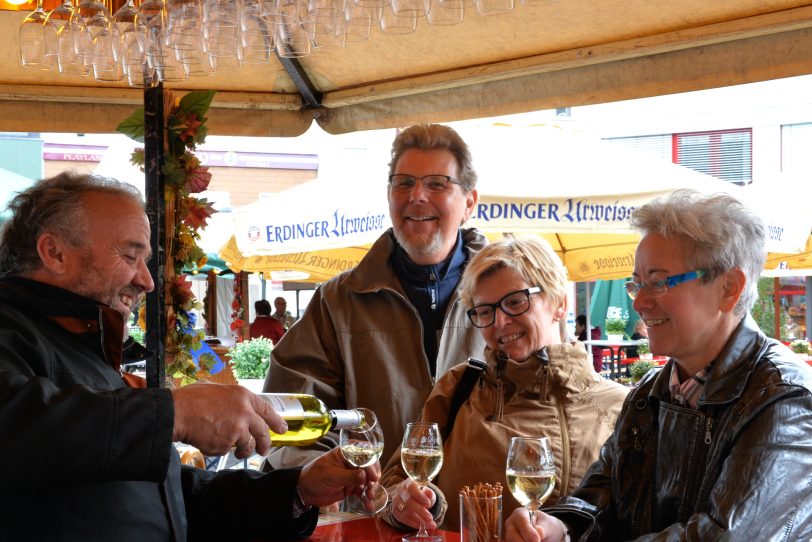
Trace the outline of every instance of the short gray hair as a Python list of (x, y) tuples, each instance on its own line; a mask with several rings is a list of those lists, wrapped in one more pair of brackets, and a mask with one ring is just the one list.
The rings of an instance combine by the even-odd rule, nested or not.
[(758, 297), (757, 282), (766, 260), (766, 230), (762, 219), (735, 197), (722, 193), (706, 195), (694, 190), (683, 189), (652, 201), (636, 210), (632, 217), (631, 225), (644, 233), (657, 233), (669, 239), (677, 238), (686, 241), (692, 248), (686, 262), (691, 270), (704, 269), (710, 271), (701, 281), (709, 282), (725, 271), (733, 269), (741, 269), (746, 277), (745, 288), (734, 310), (735, 315), (743, 316), (751, 309)]
[(422, 151), (443, 150), (450, 151), (457, 161), (459, 169), (459, 180), (464, 192), (468, 193), (476, 188), (477, 175), (473, 167), (471, 154), (468, 146), (462, 138), (453, 128), (439, 124), (417, 124), (409, 127), (399, 133), (393, 143), (391, 151), (391, 161), (389, 165), (389, 175), (393, 174), (398, 161), (405, 152), (412, 149), (417, 149)]
[(23, 276), (40, 268), (41, 262), (37, 249), (38, 238), (45, 232), (54, 233), (74, 246), (83, 247), (86, 232), (84, 195), (91, 192), (111, 194), (129, 198), (143, 208), (144, 204), (141, 194), (134, 186), (107, 177), (71, 172), (63, 172), (53, 177), (40, 180), (16, 195), (9, 203), (7, 208), (13, 213), (0, 232), (0, 277)]

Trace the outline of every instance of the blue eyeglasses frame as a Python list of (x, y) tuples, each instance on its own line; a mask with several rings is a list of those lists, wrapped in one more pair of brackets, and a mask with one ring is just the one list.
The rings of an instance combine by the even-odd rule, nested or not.
[(650, 288), (649, 292), (652, 297), (661, 297), (670, 289), (679, 285), (708, 275), (708, 271), (703, 269), (692, 271), (667, 277), (660, 280), (653, 281), (648, 284), (644, 281), (639, 283), (634, 281), (628, 281), (624, 283), (624, 287), (627, 293), (632, 300), (636, 298), (642, 288)]

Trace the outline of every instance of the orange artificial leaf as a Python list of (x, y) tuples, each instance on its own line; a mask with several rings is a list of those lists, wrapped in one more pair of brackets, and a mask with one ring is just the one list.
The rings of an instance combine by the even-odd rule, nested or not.
[(188, 198), (187, 202), (188, 206), (188, 211), (184, 219), (187, 224), (196, 229), (205, 228), (207, 224), (207, 220), (215, 211), (211, 204), (204, 199)]
[(207, 189), (212, 177), (211, 173), (208, 172), (208, 167), (200, 166), (193, 170), (188, 172), (187, 179), (187, 188), (190, 193), (196, 193), (201, 192)]

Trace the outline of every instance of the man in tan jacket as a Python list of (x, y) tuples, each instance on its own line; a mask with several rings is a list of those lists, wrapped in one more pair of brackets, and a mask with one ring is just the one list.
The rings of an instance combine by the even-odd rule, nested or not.
[[(477, 201), (476, 180), (468, 147), (453, 129), (440, 125), (415, 125), (399, 133), (393, 144), (387, 195), (393, 228), (382, 235), (357, 267), (330, 280), (317, 291), (302, 317), (272, 350), (272, 359), (264, 391), (312, 393), (322, 399), (330, 409), (365, 407), (375, 411), (385, 432), (384, 463), (398, 447), (407, 422), (415, 420), (437, 377), (456, 364), (482, 352), (484, 343), (476, 329), (470, 324), (456, 294), (457, 284), (468, 261), (487, 241), (475, 230), (461, 228), (472, 212)], [(288, 447), (273, 451), (267, 459), (273, 468), (298, 465), (336, 445), (334, 434), (308, 449)]]

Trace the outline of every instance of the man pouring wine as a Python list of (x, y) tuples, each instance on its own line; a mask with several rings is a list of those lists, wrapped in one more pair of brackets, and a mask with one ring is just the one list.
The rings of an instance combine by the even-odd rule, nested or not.
[(377, 481), (381, 469), (377, 463), (359, 469), (346, 463), (337, 449), (300, 468), (262, 474), (244, 470), (212, 472), (181, 466), (173, 441), (186, 442), (208, 455), (220, 455), (235, 447), (237, 457), (268, 453), (272, 443), (269, 431), (283, 435), (289, 427), (267, 402), (239, 386), (195, 384), (171, 390), (133, 387), (120, 373), (125, 322), (143, 295), (155, 287), (145, 262), (150, 258), (150, 228), (139, 192), (129, 185), (100, 177), (65, 173), (40, 181), (15, 196), (9, 205), (12, 215), (0, 234), (0, 460), (6, 467), (0, 488), (0, 520), (3, 540), (56, 540), (179, 541), (191, 539), (247, 540), (304, 538), (314, 530), (319, 506), (328, 505)]

